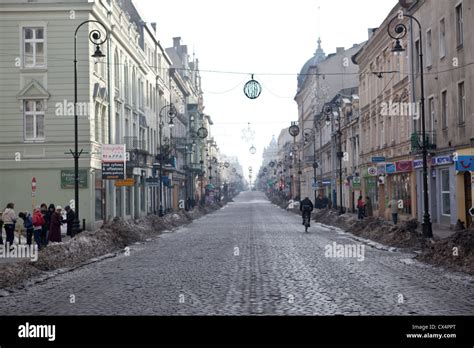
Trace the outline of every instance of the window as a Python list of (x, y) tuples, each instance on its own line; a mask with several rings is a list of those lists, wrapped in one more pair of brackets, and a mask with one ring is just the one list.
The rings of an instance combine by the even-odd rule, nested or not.
[(441, 177), (441, 197), (442, 211), (442, 215), (449, 216), (451, 215), (450, 202), (450, 180), (449, 169), (445, 169), (447, 170), (442, 170), (440, 171)]
[(439, 49), (440, 59), (446, 56), (446, 27), (445, 20), (444, 18), (440, 20), (440, 24), (439, 41)]
[(463, 33), (463, 11), (462, 4), (459, 4), (456, 8), (456, 33), (457, 45), (462, 47), (464, 38)]
[(28, 68), (35, 67), (45, 67), (45, 48), (44, 27), (24, 27), (23, 30), (23, 66)]
[(436, 126), (435, 107), (434, 99), (435, 98), (431, 97), (428, 102), (428, 122), (427, 131), (430, 132), (434, 131), (436, 130)]
[(462, 82), (458, 84), (458, 120), (459, 124), (464, 124), (465, 120), (466, 105), (465, 94), (464, 82)]
[(442, 124), (442, 128), (447, 128), (447, 92), (446, 90), (442, 92), (441, 97), (441, 110)]
[(415, 73), (420, 73), (420, 43), (418, 39), (415, 43)]
[(426, 53), (427, 61), (427, 66), (430, 67), (432, 66), (432, 39), (431, 30), (428, 30), (426, 34), (426, 43), (427, 55)]
[(44, 140), (44, 101), (32, 100), (24, 101), (24, 132), (25, 140)]
[(114, 80), (115, 88), (118, 92), (120, 84), (119, 86), (120, 77), (119, 75), (120, 69), (120, 63), (117, 49), (115, 52), (114, 59)]

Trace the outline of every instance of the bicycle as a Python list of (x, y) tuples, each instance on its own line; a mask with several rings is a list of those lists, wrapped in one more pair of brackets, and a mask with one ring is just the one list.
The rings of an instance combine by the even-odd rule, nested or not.
[(303, 223), (305, 227), (305, 233), (309, 232), (308, 231), (308, 227), (310, 227), (310, 213), (305, 213), (303, 217)]

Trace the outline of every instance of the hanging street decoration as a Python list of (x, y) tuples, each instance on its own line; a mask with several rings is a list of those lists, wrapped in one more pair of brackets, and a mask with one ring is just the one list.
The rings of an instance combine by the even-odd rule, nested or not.
[(229, 168), (230, 167), (230, 163), (229, 162), (225, 162), (224, 165), (225, 168)]
[(207, 137), (208, 136), (208, 132), (206, 128), (202, 127), (201, 127), (197, 130), (197, 134), (199, 138), (203, 139)]
[(253, 156), (256, 152), (256, 148), (252, 145), (249, 150), (249, 151)]
[(254, 140), (255, 136), (255, 131), (253, 131), (250, 127), (250, 121), (247, 128), (242, 130), (242, 139), (246, 142), (250, 142)]
[(296, 137), (300, 132), (300, 131), (299, 127), (295, 124), (294, 124), (289, 127), (289, 133), (292, 137)]
[(254, 76), (252, 73), (251, 78), (251, 80), (250, 80), (245, 84), (244, 89), (244, 94), (250, 99), (255, 99), (259, 97), (262, 91), (262, 89), (261, 85), (258, 81), (254, 80)]

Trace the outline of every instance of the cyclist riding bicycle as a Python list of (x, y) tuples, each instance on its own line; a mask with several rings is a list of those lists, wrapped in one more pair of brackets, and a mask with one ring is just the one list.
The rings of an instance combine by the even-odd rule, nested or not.
[(311, 201), (308, 197), (305, 197), (300, 203), (300, 210), (302, 213), (303, 222), (302, 223), (304, 226), (305, 222), (305, 218), (307, 215), (308, 219), (308, 227), (309, 225), (311, 213), (313, 210), (313, 205)]

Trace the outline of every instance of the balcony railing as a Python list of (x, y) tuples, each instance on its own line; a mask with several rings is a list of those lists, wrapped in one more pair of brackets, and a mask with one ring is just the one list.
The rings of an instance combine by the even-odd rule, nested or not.
[(144, 140), (140, 140), (138, 137), (132, 136), (125, 136), (124, 139), (124, 144), (126, 145), (126, 149), (127, 151), (132, 150), (146, 150), (146, 143)]
[[(412, 133), (410, 140), (411, 140), (411, 146), (412, 152), (418, 152), (422, 150), (423, 144), (423, 139), (421, 130), (416, 132)], [(428, 150), (432, 150), (436, 149), (436, 132), (425, 132), (425, 136), (427, 147)]]

